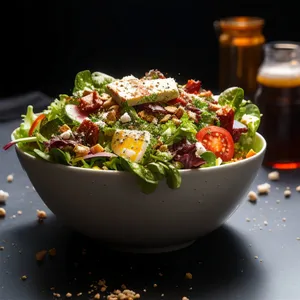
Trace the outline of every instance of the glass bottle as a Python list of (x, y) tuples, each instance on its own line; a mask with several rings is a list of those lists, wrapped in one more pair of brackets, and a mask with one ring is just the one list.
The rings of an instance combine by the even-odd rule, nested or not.
[(244, 89), (246, 99), (252, 99), (257, 88), (256, 78), (258, 69), (263, 59), (263, 45), (265, 42), (265, 38), (262, 32), (264, 21), (263, 19), (255, 17), (237, 16), (222, 19), (214, 23), (215, 27), (219, 34), (219, 88), (220, 92), (232, 86), (237, 86)]
[(264, 165), (279, 169), (300, 168), (300, 43), (290, 42), (274, 42), (264, 45), (264, 60), (259, 69), (257, 77), (258, 88), (253, 101), (259, 106), (262, 116), (259, 132), (264, 136), (267, 142), (267, 148), (264, 160)]

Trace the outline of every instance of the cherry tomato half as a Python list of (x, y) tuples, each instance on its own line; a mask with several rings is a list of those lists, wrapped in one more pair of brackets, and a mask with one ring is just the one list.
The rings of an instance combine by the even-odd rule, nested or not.
[(196, 135), (197, 140), (202, 143), (205, 148), (209, 151), (213, 152), (216, 156), (221, 158), (224, 161), (228, 161), (232, 159), (234, 154), (234, 142), (232, 137), (230, 133), (226, 129), (216, 126), (209, 126), (201, 129)]
[(40, 114), (35, 120), (32, 124), (29, 130), (28, 135), (31, 136), (32, 136), (33, 133), (43, 119), (46, 117), (45, 114)]

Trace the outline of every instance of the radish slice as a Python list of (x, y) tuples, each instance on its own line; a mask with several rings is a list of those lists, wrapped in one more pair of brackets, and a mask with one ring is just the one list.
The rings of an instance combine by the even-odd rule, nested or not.
[(89, 119), (88, 116), (88, 114), (82, 113), (79, 109), (77, 105), (71, 104), (69, 104), (65, 106), (65, 111), (69, 118), (70, 118), (75, 121), (80, 123), (85, 119)]
[(114, 154), (109, 152), (98, 152), (100, 153), (90, 154), (89, 154), (83, 157), (83, 159), (88, 159), (100, 157), (116, 157), (118, 156)]

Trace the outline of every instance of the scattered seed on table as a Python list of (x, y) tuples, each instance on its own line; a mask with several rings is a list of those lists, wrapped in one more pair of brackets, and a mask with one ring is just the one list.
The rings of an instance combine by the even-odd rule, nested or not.
[(49, 254), (49, 255), (53, 257), (54, 256), (56, 255), (56, 249), (55, 248), (51, 248), (51, 250), (50, 248), (48, 252)]
[(96, 300), (100, 299), (100, 294), (98, 292), (96, 295), (95, 293), (94, 299), (98, 299)]
[(14, 178), (13, 174), (9, 174), (7, 177), (7, 182), (11, 183), (12, 182)]
[(257, 195), (254, 191), (250, 191), (248, 194), (248, 200), (251, 202), (256, 202), (257, 200)]
[(4, 250), (4, 246), (0, 246), (0, 251), (3, 251)]
[(255, 259), (258, 259), (258, 256), (254, 256)]
[(9, 196), (9, 193), (2, 190), (0, 190), (0, 203), (5, 203)]
[(0, 208), (0, 218), (2, 218), (6, 216), (6, 210), (4, 208)]
[(287, 188), (284, 192), (284, 195), (286, 198), (291, 196), (291, 191), (288, 189)]
[(191, 279), (193, 278), (192, 274), (189, 272), (185, 274), (185, 278), (190, 280)]
[(300, 192), (300, 185), (296, 187), (296, 191), (299, 192)]
[(300, 239), (300, 237), (298, 237), (295, 239), (299, 241)]
[(72, 294), (68, 292), (66, 295), (66, 298), (71, 298), (72, 296)]
[(47, 218), (47, 215), (45, 211), (41, 210), (37, 210), (37, 216), (39, 220), (43, 220)]
[(266, 221), (264, 221), (264, 225), (267, 226), (268, 224), (268, 222)]
[(80, 293), (77, 293), (77, 297), (82, 296), (82, 292), (78, 292)]
[(246, 218), (246, 222), (250, 222), (252, 220), (250, 218)]
[(280, 202), (280, 200), (276, 200), (276, 203), (279, 204)]
[(37, 252), (35, 256), (37, 261), (43, 261), (47, 253), (47, 250), (42, 250), (38, 252)]
[(258, 184), (257, 189), (259, 194), (267, 194), (271, 191), (270, 190), (271, 187), (269, 183), (264, 183), (259, 185)]
[(22, 277), (21, 275), (21, 280), (25, 281), (27, 278), (26, 274), (25, 276), (24, 274)]
[(282, 221), (285, 222), (286, 220), (285, 216), (283, 219), (282, 217)]
[(184, 296), (183, 298), (182, 296), (182, 300), (189, 300), (189, 298), (188, 298)]
[(58, 293), (53, 293), (53, 296), (57, 298), (60, 298), (62, 296)]
[(279, 180), (280, 176), (278, 171), (272, 171), (274, 172), (270, 172), (268, 175), (268, 179), (272, 181), (275, 181)]
[(20, 210), (18, 211), (17, 212), (18, 215), (22, 215), (22, 211)]

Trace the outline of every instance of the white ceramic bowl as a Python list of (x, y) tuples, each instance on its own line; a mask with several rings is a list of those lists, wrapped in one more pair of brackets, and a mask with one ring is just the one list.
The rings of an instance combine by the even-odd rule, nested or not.
[(262, 162), (266, 147), (266, 142), (262, 136), (257, 133), (256, 138), (256, 149), (258, 153), (253, 157), (231, 164), (201, 169), (187, 170), (180, 171), (182, 178), (182, 185), (178, 190), (172, 190), (162, 181), (154, 193), (147, 195), (141, 193), (135, 176), (127, 172), (115, 171), (102, 171), (72, 167), (47, 162), (24, 153), (16, 146), (16, 152), (20, 162), (40, 197), (54, 214), (66, 224), (78, 231), (90, 237), (98, 239), (110, 246), (127, 251), (150, 252), (157, 252), (175, 250), (189, 245), (196, 239), (214, 230), (224, 223), (245, 199), (245, 195), (257, 174)]

